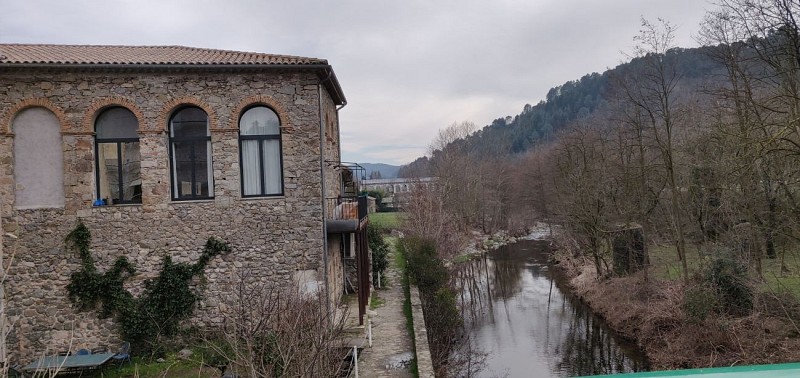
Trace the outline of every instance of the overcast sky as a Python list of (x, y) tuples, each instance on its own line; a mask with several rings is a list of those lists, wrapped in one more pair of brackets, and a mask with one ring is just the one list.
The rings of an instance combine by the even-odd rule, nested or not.
[(624, 61), (626, 51), (631, 51), (643, 17), (653, 21), (660, 17), (678, 26), (677, 44), (682, 47), (696, 47), (695, 37), (705, 11), (714, 7), (703, 0), (364, 0), (214, 0), (1, 0), (0, 5), (0, 43), (179, 45), (325, 58), (333, 66), (349, 104), (340, 112), (343, 161), (403, 164), (425, 154), (426, 147), (437, 130), (455, 122), (470, 121), (482, 128), (496, 118), (519, 114), (526, 103), (537, 104), (550, 88), (592, 72), (601, 72)]

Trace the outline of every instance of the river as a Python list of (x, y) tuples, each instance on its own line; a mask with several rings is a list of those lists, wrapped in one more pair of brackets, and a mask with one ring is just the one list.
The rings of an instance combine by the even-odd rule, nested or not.
[(646, 358), (636, 345), (618, 337), (583, 303), (570, 292), (562, 274), (548, 263), (549, 245), (546, 241), (524, 240), (500, 248), (479, 259), (458, 265), (454, 273), (459, 287), (464, 319), (470, 344), (476, 349), (485, 353), (485, 366), (479, 377), (566, 377), (647, 370)]

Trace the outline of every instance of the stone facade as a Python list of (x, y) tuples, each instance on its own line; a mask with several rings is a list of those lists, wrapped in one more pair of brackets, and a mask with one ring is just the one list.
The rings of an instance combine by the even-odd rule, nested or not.
[[(343, 290), (343, 265), (337, 236), (328, 237), (329, 249), (325, 257), (324, 198), (338, 196), (340, 174), (327, 162), (339, 161), (339, 127), (336, 103), (317, 72), (302, 69), (208, 68), (199, 67), (113, 68), (59, 67), (4, 69), (0, 78), (0, 212), (4, 236), (3, 241), (8, 274), (5, 283), (8, 319), (13, 325), (7, 343), (11, 358), (25, 361), (44, 350), (65, 349), (71, 340), (73, 348), (115, 345), (119, 340), (112, 320), (99, 320), (94, 312), (79, 312), (66, 296), (70, 275), (81, 268), (78, 256), (64, 247), (64, 237), (82, 220), (92, 233), (92, 252), (102, 272), (119, 256), (126, 255), (138, 271), (126, 283), (135, 296), (141, 291), (143, 280), (156, 276), (165, 253), (178, 262), (195, 262), (207, 238), (214, 235), (232, 245), (233, 253), (213, 259), (196, 285), (204, 294), (193, 321), (200, 324), (215, 320), (228, 287), (234, 284), (240, 271), (277, 283), (296, 284), (298, 272), (312, 272), (320, 289), (326, 290), (331, 301), (337, 301)], [(60, 121), (63, 146), (65, 204), (62, 208), (20, 209), (15, 207), (13, 120), (19, 112), (32, 107), (46, 108)], [(142, 204), (93, 206), (96, 195), (94, 136), (94, 119), (109, 106), (122, 106), (137, 115), (141, 160)], [(207, 113), (211, 136), (214, 199), (199, 201), (172, 201), (167, 126), (173, 111), (187, 105), (200, 107)], [(275, 111), (281, 121), (284, 196), (241, 198), (238, 120), (244, 109), (255, 104), (266, 105)]]

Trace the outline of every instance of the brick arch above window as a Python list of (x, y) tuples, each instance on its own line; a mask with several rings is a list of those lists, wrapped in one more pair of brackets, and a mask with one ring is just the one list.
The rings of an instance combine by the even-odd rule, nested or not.
[(125, 108), (133, 113), (137, 120), (138, 121), (140, 130), (144, 129), (144, 116), (140, 109), (131, 101), (125, 98), (119, 97), (110, 97), (93, 101), (89, 108), (85, 113), (81, 125), (81, 131), (87, 133), (94, 133), (95, 122), (98, 116), (106, 109), (119, 106)]
[(270, 108), (277, 114), (280, 124), (281, 133), (291, 133), (293, 128), (289, 121), (288, 112), (280, 104), (280, 102), (268, 96), (262, 95), (257, 95), (245, 98), (236, 105), (234, 109), (233, 117), (231, 119), (228, 129), (238, 131), (239, 127), (239, 120), (242, 114), (248, 109), (254, 106), (265, 106)]
[(62, 109), (47, 98), (28, 98), (30, 99), (25, 99), (15, 104), (0, 116), (0, 126), (1, 124), (0, 134), (5, 135), (13, 135), (12, 127), (12, 123), (17, 114), (26, 109), (36, 107), (41, 107), (49, 110), (54, 114), (60, 125), (62, 133), (70, 133), (70, 131), (75, 129), (67, 121), (66, 115)]
[(188, 96), (186, 97), (176, 98), (166, 103), (159, 115), (157, 119), (157, 124), (156, 129), (151, 131), (158, 132), (169, 132), (169, 126), (170, 118), (175, 111), (182, 107), (197, 107), (203, 110), (207, 116), (209, 131), (214, 131), (216, 128), (218, 123), (216, 114), (208, 104), (195, 97)]

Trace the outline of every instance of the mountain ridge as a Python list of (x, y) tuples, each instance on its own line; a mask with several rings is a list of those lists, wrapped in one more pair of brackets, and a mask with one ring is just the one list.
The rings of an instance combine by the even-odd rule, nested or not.
[(367, 178), (373, 177), (373, 172), (380, 172), (380, 177), (385, 179), (390, 178), (396, 178), (401, 166), (397, 165), (392, 165), (384, 163), (357, 163), (361, 166), (365, 168)]
[[(545, 98), (535, 105), (526, 104), (520, 113), (514, 116), (502, 116), (463, 139), (458, 139), (444, 148), (465, 148), (472, 153), (484, 158), (494, 158), (520, 155), (537, 145), (552, 139), (557, 133), (578, 121), (589, 117), (596, 112), (607, 108), (615, 93), (615, 85), (626, 78), (629, 72), (640, 69), (644, 61), (641, 56), (600, 73), (594, 72), (549, 89)], [(700, 87), (702, 80), (713, 76), (723, 67), (710, 57), (719, 46), (703, 46), (694, 48), (674, 48), (668, 51), (664, 58), (673, 60), (681, 76), (689, 79), (692, 84)], [(401, 167), (397, 177), (412, 177), (429, 175), (436, 158), (436, 150), (433, 156), (423, 156)]]

